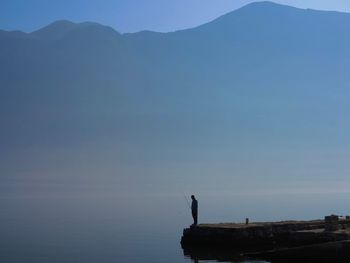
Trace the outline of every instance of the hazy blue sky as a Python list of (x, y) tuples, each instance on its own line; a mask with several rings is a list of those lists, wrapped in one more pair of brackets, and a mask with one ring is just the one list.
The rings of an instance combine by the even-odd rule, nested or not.
[[(249, 0), (142, 0), (48, 0), (0, 0), (0, 29), (11, 30), (17, 29), (25, 31), (32, 31), (41, 27), (55, 20), (62, 19), (67, 19), (75, 22), (88, 21), (93, 21), (108, 25), (122, 32), (131, 32), (143, 30), (164, 31), (171, 31), (195, 26), (209, 21), (223, 14), (238, 8), (246, 4), (255, 1)], [(274, 2), (305, 8), (309, 8), (327, 10), (334, 10), (350, 12), (350, 0), (277, 0)]]

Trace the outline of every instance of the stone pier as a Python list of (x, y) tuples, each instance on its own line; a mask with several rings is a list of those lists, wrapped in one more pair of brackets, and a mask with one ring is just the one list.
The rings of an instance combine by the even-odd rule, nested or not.
[[(240, 254), (250, 253), (254, 252), (263, 255), (268, 252), (268, 256), (278, 251), (284, 252), (294, 248), (291, 252), (300, 250), (295, 248), (302, 248), (310, 246), (315, 249), (312, 251), (319, 251), (313, 246), (324, 244), (334, 244), (334, 242), (341, 242), (346, 240), (350, 240), (350, 219), (340, 219), (331, 215), (323, 220), (299, 221), (265, 222), (256, 222), (237, 224), (232, 223), (212, 224), (201, 224), (197, 226), (184, 229), (181, 241), (182, 246), (187, 254), (191, 255), (191, 251), (195, 251), (198, 255), (198, 248), (205, 248), (207, 253), (211, 251), (215, 252), (219, 249), (224, 249), (227, 251), (239, 251)], [(346, 242), (346, 245), (337, 247), (348, 247)], [(299, 251), (306, 251), (304, 249)]]

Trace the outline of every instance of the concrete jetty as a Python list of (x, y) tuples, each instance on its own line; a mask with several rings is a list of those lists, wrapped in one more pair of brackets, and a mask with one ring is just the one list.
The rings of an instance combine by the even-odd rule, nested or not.
[[(218, 251), (225, 250), (227, 255), (229, 251), (236, 255), (243, 255), (260, 259), (276, 258), (280, 259), (284, 257), (291, 258), (290, 254), (295, 254), (297, 259), (301, 260), (306, 251), (321, 251), (326, 245), (330, 254), (338, 248), (340, 249), (349, 247), (348, 243), (341, 243), (350, 239), (350, 222), (349, 218), (343, 219), (336, 216), (329, 216), (322, 220), (300, 221), (262, 222), (258, 222), (246, 224), (225, 223), (217, 224), (202, 224), (184, 229), (181, 244), (185, 251), (190, 257), (194, 253), (198, 255), (201, 250), (208, 252), (213, 251), (211, 254), (219, 255)], [(346, 258), (350, 261), (349, 253), (343, 252), (341, 258)], [(328, 257), (321, 257), (323, 259)]]

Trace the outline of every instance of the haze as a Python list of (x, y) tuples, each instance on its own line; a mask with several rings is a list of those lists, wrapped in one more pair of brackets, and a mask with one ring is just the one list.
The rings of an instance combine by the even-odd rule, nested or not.
[(94, 23), (77, 24), (67, 21), (59, 21), (31, 34), (1, 31), (1, 99), (2, 115), (1, 180), (5, 192), (26, 193), (30, 194), (80, 191), (125, 194), (177, 194), (182, 191), (205, 193), (227, 193), (336, 192), (349, 190), (349, 115), (348, 99), (350, 39), (349, 34), (350, 14), (305, 10), (264, 2), (247, 6), (194, 29), (165, 34), (148, 32), (122, 35), (110, 28)]

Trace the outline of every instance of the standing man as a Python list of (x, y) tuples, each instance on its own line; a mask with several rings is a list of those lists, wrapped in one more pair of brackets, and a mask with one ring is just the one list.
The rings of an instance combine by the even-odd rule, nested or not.
[(192, 216), (194, 221), (193, 226), (196, 226), (198, 222), (198, 202), (195, 197), (194, 195), (191, 195), (192, 202), (191, 206)]

